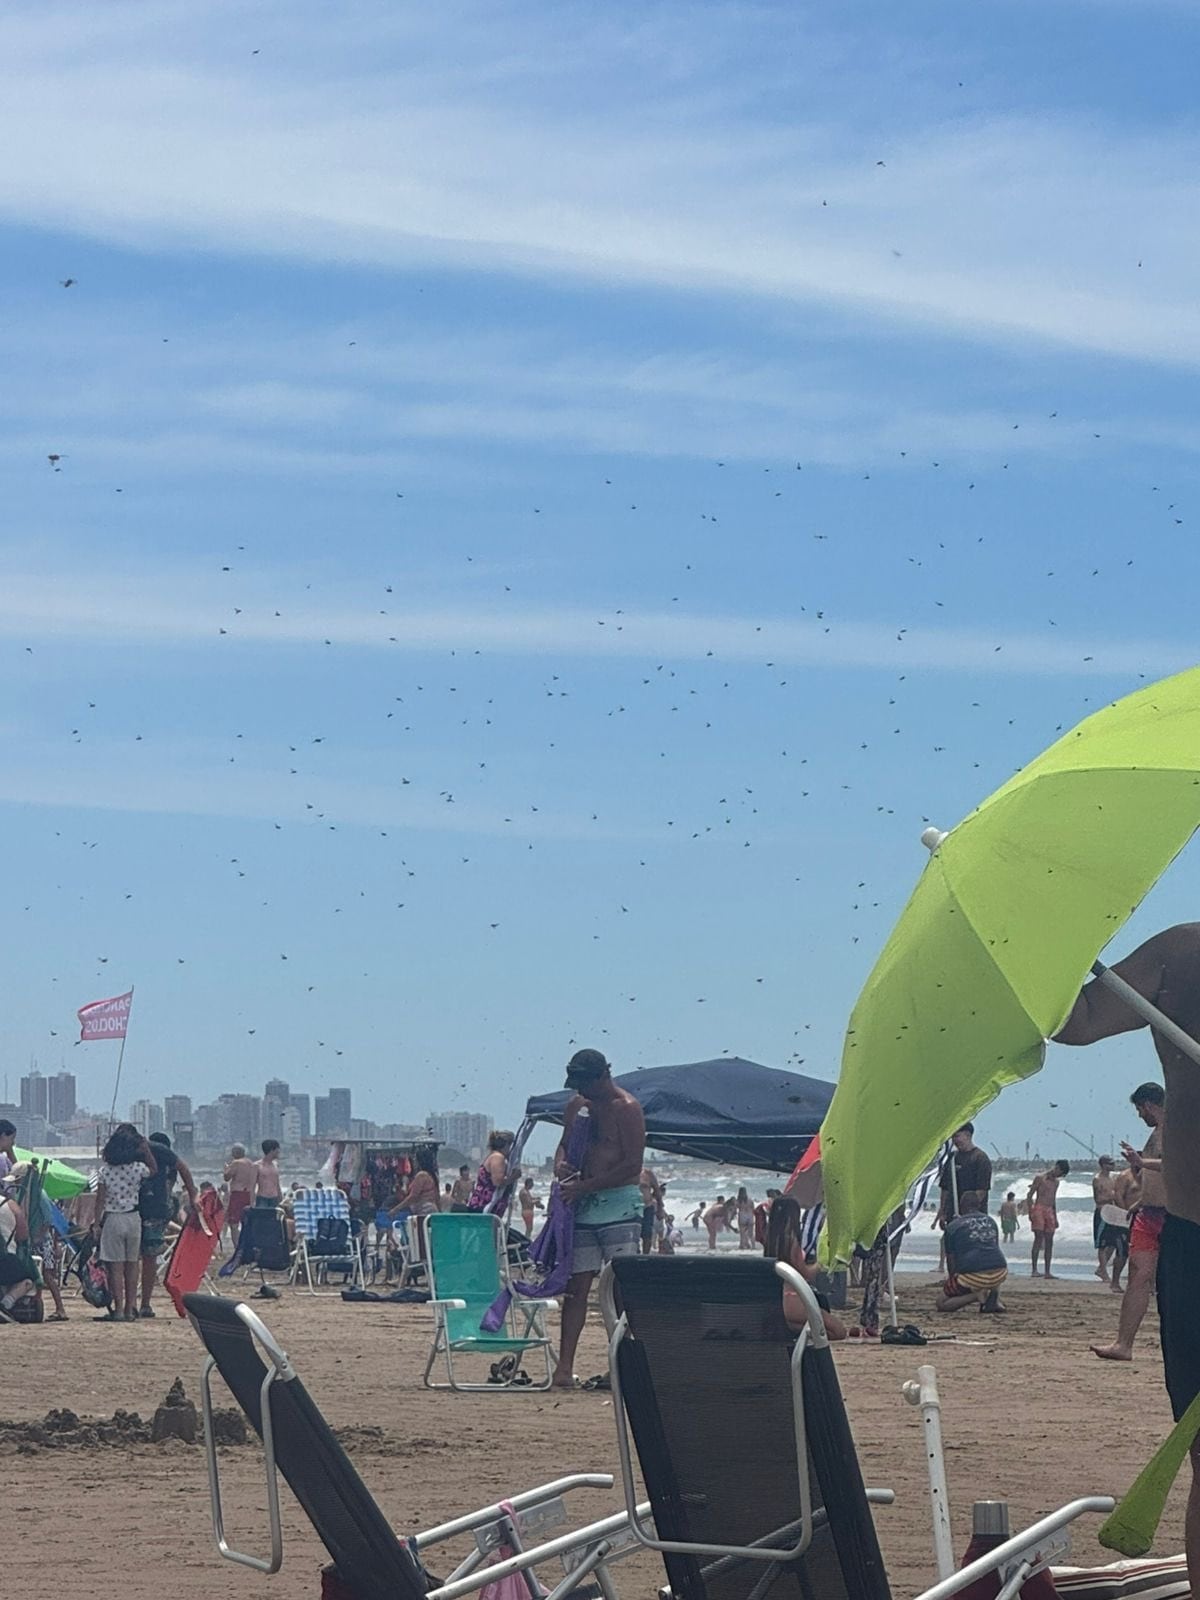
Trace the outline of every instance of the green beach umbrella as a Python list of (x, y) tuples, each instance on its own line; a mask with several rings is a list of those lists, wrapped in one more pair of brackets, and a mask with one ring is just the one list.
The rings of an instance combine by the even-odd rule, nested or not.
[[(912, 1179), (926, 1166), (943, 1139), (1013, 1082), (1028, 1077), (1042, 1066), (1045, 1040), (1063, 1026), (1090, 967), (1116, 984), (1095, 959), (1200, 824), (1200, 667), (1138, 691), (1086, 719), (1005, 784), (948, 834), (926, 830), (931, 858), (860, 995), (848, 1025), (838, 1086), (821, 1131), (828, 1254), (845, 1259), (858, 1241), (870, 1241)], [(1135, 996), (1141, 1013), (1162, 1026), (1167, 1020)]]
[(43, 1170), (43, 1191), (52, 1200), (70, 1199), (88, 1188), (88, 1177), (61, 1161), (38, 1156), (29, 1151), (14, 1147), (14, 1157), (16, 1162), (27, 1161), (36, 1163), (39, 1169)]

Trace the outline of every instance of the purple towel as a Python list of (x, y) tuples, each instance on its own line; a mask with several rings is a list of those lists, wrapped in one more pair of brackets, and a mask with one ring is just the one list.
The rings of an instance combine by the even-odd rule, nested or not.
[[(504, 1327), (513, 1295), (535, 1298), (547, 1298), (559, 1294), (564, 1289), (571, 1275), (575, 1215), (573, 1206), (561, 1198), (559, 1182), (553, 1181), (544, 1224), (530, 1246), (530, 1258), (538, 1274), (534, 1280), (513, 1283), (501, 1292), (485, 1314), (480, 1325), (484, 1332), (497, 1333)], [(591, 1119), (580, 1114), (575, 1120), (565, 1153), (568, 1164), (575, 1170), (581, 1169), (591, 1134)]]

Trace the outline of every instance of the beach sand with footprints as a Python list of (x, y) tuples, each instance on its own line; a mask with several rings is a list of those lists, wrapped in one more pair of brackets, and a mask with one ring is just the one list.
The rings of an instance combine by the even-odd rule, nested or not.
[[(965, 1547), (974, 1498), (1009, 1499), (1014, 1529), (1080, 1492), (1121, 1492), (1170, 1428), (1153, 1310), (1147, 1320), (1134, 1364), (1117, 1367), (1092, 1358), (1088, 1344), (1112, 1335), (1117, 1306), (1101, 1286), (1014, 1283), (1007, 1318), (934, 1318), (929, 1280), (900, 1278), (903, 1319), (959, 1338), (926, 1349), (840, 1346), (838, 1364), (867, 1484), (894, 1488), (898, 1502), (875, 1515), (895, 1594), (914, 1594), (934, 1579), (929, 1511), (919, 1415), (901, 1399), (900, 1386), (925, 1359), (936, 1365), (943, 1398), (947, 1464), (957, 1543)], [(200, 1445), (145, 1443), (128, 1419), (95, 1427), (121, 1410), (149, 1421), (177, 1376), (197, 1403), (201, 1348), (191, 1329), (161, 1306), (157, 1321), (128, 1326), (97, 1326), (77, 1299), (65, 1326), (0, 1329), (0, 1454), (4, 1460), (6, 1521), (44, 1534), (10, 1542), (5, 1561), (7, 1583), (18, 1590), (42, 1585), (52, 1543), (65, 1538), (89, 1558), (54, 1563), (57, 1600), (90, 1600), (105, 1573), (121, 1573), (130, 1593), (144, 1592), (139, 1574), (158, 1572), (176, 1600), (318, 1595), (324, 1553), (300, 1509), (284, 1490), (285, 1562), (273, 1581), (218, 1559), (212, 1542), (203, 1455)], [(420, 1382), (432, 1318), (423, 1306), (361, 1305), (292, 1292), (259, 1306), (398, 1534), (414, 1531), (511, 1492), (574, 1470), (616, 1471), (612, 1408), (606, 1394), (473, 1396), (425, 1392)], [(230, 1536), (241, 1549), (265, 1548), (265, 1499), (257, 1445), (233, 1445), (222, 1449)], [(622, 1596), (651, 1600), (663, 1577), (658, 1559), (641, 1553), (615, 1569)], [(593, 1316), (586, 1331), (577, 1370), (584, 1376), (605, 1368), (602, 1326)], [(1160, 1531), (1159, 1552), (1181, 1549), (1184, 1494), (1177, 1486)], [(579, 1493), (572, 1502), (578, 1520), (592, 1520), (618, 1507), (616, 1491)], [(1074, 1559), (1082, 1565), (1108, 1559), (1096, 1542), (1097, 1519), (1088, 1519), (1075, 1534)], [(83, 1428), (54, 1431), (36, 1426), (52, 1406), (76, 1413)]]

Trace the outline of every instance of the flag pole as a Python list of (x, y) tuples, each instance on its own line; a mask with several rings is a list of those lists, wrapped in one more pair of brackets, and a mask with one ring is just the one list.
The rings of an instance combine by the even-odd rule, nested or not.
[(130, 998), (130, 1004), (126, 1016), (125, 1030), (122, 1034), (115, 1077), (112, 1101), (110, 1109), (109, 1130), (110, 1135), (115, 1124), (115, 1110), (118, 1094), (129, 1023), (131, 1019), (134, 988), (132, 984), (129, 992)]

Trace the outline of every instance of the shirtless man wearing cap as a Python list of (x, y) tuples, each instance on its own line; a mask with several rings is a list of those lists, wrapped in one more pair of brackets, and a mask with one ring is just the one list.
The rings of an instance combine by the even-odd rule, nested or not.
[[(1178, 1419), (1200, 1390), (1200, 1265), (1200, 1137), (1200, 1067), (1158, 1032), (1151, 1032), (1166, 1085), (1166, 1114), (1161, 1126), (1161, 1153), (1153, 1170), (1161, 1173), (1165, 1211), (1159, 1242), (1157, 1285), (1165, 1379), (1174, 1415)], [(1112, 970), (1194, 1039), (1200, 1039), (1200, 923), (1177, 925), (1152, 937)], [(1086, 985), (1056, 1040), (1064, 1044), (1081, 1045), (1146, 1026), (1145, 1021), (1106, 987), (1095, 980)], [(1200, 1441), (1191, 1448), (1193, 1478), (1186, 1516), (1185, 1536), (1191, 1592), (1200, 1595)]]
[[(609, 1063), (600, 1051), (585, 1049), (576, 1053), (568, 1064), (566, 1086), (574, 1092), (565, 1110), (563, 1135), (554, 1159), (561, 1197), (576, 1208), (571, 1276), (563, 1296), (560, 1350), (553, 1382), (556, 1389), (574, 1387), (574, 1358), (586, 1318), (588, 1293), (602, 1264), (618, 1256), (638, 1254), (643, 1208), (639, 1180), (642, 1174), (645, 1144), (645, 1120), (638, 1100), (613, 1082)], [(575, 1122), (582, 1113), (588, 1116), (592, 1131), (580, 1170), (571, 1169), (565, 1156)]]

